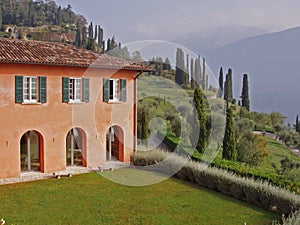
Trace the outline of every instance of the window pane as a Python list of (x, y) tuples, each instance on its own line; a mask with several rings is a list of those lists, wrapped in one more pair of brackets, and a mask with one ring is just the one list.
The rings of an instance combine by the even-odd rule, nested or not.
[(113, 95), (114, 91), (114, 87), (113, 89), (114, 85), (114, 80), (109, 80), (109, 99), (112, 100), (114, 99), (114, 93)]
[(114, 100), (119, 100), (120, 98), (119, 97), (120, 93), (120, 89), (119, 80), (113, 80), (115, 81), (114, 84)]
[(82, 94), (81, 87), (81, 79), (77, 79), (74, 81), (76, 81), (75, 96), (75, 100), (81, 100), (81, 92)]
[(29, 97), (29, 84), (30, 84), (29, 82), (30, 78), (28, 77), (24, 77), (23, 88), (23, 92), (24, 100), (30, 100)]
[(73, 89), (74, 85), (74, 79), (70, 79), (69, 84), (69, 98), (70, 100), (74, 100), (74, 95), (73, 97), (74, 93), (73, 95), (74, 91)]
[(31, 100), (37, 100), (37, 79), (36, 77), (32, 77), (31, 80)]

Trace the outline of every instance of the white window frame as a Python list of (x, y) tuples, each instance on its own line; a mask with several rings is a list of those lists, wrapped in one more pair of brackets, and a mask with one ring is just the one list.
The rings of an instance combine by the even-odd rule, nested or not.
[[(39, 78), (36, 76), (24, 76), (23, 79), (23, 99), (24, 103), (37, 103), (39, 99)], [(36, 90), (34, 94), (34, 89)], [(35, 89), (34, 87), (35, 84)]]
[[(109, 94), (108, 98), (109, 96), (109, 102), (120, 102), (121, 100), (121, 80), (119, 79), (109, 79), (109, 91), (108, 96)], [(112, 91), (111, 88), (111, 81), (112, 83)]]
[(81, 103), (83, 100), (83, 83), (81, 78), (69, 78), (69, 99), (70, 103), (77, 103), (75, 102)]

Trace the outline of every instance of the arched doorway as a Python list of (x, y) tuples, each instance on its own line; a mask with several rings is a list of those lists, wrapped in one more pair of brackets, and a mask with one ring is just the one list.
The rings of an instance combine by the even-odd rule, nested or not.
[(41, 135), (37, 132), (32, 130), (27, 132), (21, 137), (20, 144), (20, 158), (21, 172), (36, 171), (41, 171), (42, 169), (42, 160), (43, 150), (42, 152), (43, 146), (43, 139)]
[(124, 161), (124, 139), (123, 130), (118, 126), (113, 126), (109, 128), (106, 135), (106, 140), (107, 160), (109, 161), (116, 160), (120, 161)]
[(66, 161), (67, 166), (86, 166), (86, 137), (85, 133), (82, 129), (78, 128), (72, 128), (68, 133), (66, 139), (66, 157), (67, 163)]

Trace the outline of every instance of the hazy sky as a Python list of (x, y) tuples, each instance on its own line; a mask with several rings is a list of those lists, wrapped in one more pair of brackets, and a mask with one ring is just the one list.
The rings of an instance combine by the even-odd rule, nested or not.
[(255, 27), (269, 31), (276, 31), (300, 25), (300, 1), (298, 0), (230, 0), (136, 0), (61, 0), (55, 2), (64, 6), (70, 4), (75, 12), (84, 15), (89, 21), (92, 20), (96, 24), (100, 24), (104, 29), (106, 37), (111, 37), (114, 33), (118, 41), (125, 43), (135, 41), (148, 39), (165, 40), (172, 40), (194, 31), (213, 29), (226, 26), (248, 26)]

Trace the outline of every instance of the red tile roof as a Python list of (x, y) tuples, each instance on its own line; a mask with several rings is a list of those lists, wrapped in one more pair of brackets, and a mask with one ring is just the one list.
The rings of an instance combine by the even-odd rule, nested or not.
[(47, 42), (33, 41), (22, 40), (12, 39), (0, 39), (0, 62), (11, 63), (37, 64), (63, 66), (86, 67), (106, 68), (113, 69), (119, 69), (143, 71), (150, 71), (150, 68), (139, 64), (105, 54), (98, 54), (88, 50), (76, 47), (72, 45), (68, 44)]

